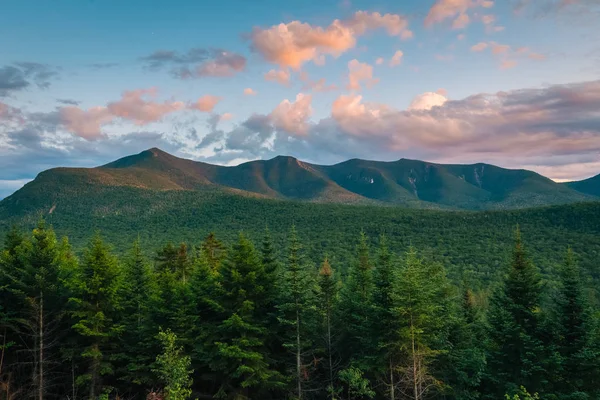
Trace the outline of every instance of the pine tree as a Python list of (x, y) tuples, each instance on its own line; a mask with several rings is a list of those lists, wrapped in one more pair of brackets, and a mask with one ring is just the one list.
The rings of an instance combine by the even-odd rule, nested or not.
[(326, 371), (326, 380), (327, 384), (326, 391), (330, 400), (335, 400), (337, 395), (335, 374), (336, 376), (336, 363), (334, 362), (335, 340), (334, 325), (336, 324), (335, 317), (335, 312), (338, 301), (338, 284), (334, 277), (334, 272), (326, 256), (319, 271), (319, 309), (322, 320), (323, 339), (325, 350), (324, 355), (327, 364)]
[(525, 386), (531, 390), (538, 391), (542, 389), (542, 379), (543, 373), (540, 360), (543, 354), (543, 349), (539, 336), (540, 332), (538, 328), (541, 285), (541, 280), (537, 268), (530, 262), (525, 253), (519, 229), (517, 228), (515, 236), (515, 242), (510, 269), (502, 285), (492, 296), (488, 317), (489, 325), (488, 333), (490, 341), (487, 358), (488, 364), (485, 387), (487, 394), (490, 398), (501, 398), (505, 393), (512, 394), (517, 392), (520, 386)]
[(598, 379), (600, 372), (599, 354), (593, 345), (593, 335), (594, 329), (590, 312), (590, 307), (585, 296), (581, 273), (571, 248), (569, 248), (566, 257), (565, 262), (560, 274), (561, 282), (559, 295), (555, 297), (555, 312), (558, 332), (556, 347), (561, 359), (561, 378), (559, 387), (564, 398), (589, 398), (600, 389)]
[(292, 227), (289, 238), (287, 263), (283, 276), (281, 292), (282, 296), (279, 306), (280, 313), (280, 321), (286, 328), (283, 333), (286, 339), (284, 347), (291, 351), (294, 356), (294, 366), (295, 396), (299, 399), (304, 398), (304, 386), (309, 379), (310, 373), (304, 360), (310, 356), (310, 352), (314, 350), (311, 341), (311, 334), (314, 330), (316, 308), (314, 295), (315, 287), (314, 279), (303, 259), (302, 249), (294, 226)]
[(369, 256), (369, 249), (366, 235), (361, 231), (360, 241), (357, 247), (357, 260), (351, 264), (348, 278), (342, 290), (341, 317), (344, 322), (344, 331), (341, 345), (345, 352), (345, 359), (355, 367), (364, 371), (370, 369), (375, 348), (371, 336), (374, 319), (373, 294), (374, 289), (372, 265)]
[(121, 327), (116, 322), (117, 313), (120, 307), (119, 300), (120, 271), (116, 260), (97, 233), (91, 241), (85, 252), (82, 262), (74, 278), (70, 283), (73, 293), (70, 301), (72, 310), (73, 328), (80, 336), (81, 356), (88, 365), (88, 371), (78, 377), (78, 384), (87, 386), (90, 400), (95, 398), (110, 391), (111, 387), (103, 384), (103, 379), (113, 374), (112, 352)]
[(389, 399), (393, 400), (398, 397), (396, 393), (398, 384), (397, 377), (397, 373), (399, 358), (398, 349), (395, 345), (397, 338), (397, 331), (398, 319), (395, 311), (394, 294), (394, 282), (397, 277), (397, 272), (394, 264), (392, 260), (392, 256), (388, 249), (386, 238), (382, 235), (380, 238), (380, 245), (378, 253), (377, 267), (374, 272), (374, 306), (377, 323), (372, 333), (373, 339), (377, 344), (377, 356), (376, 367), (381, 379), (385, 384), (387, 394)]
[(63, 262), (70, 256), (62, 253), (52, 228), (47, 228), (44, 221), (40, 220), (33, 231), (31, 240), (24, 241), (14, 248), (19, 239), (16, 235), (10, 235), (8, 247), (12, 248), (14, 262), (12, 270), (5, 276), (9, 289), (15, 296), (22, 308), (16, 316), (19, 323), (19, 333), (25, 337), (31, 338), (32, 360), (32, 382), (36, 399), (41, 400), (45, 398), (49, 389), (53, 386), (48, 377), (48, 369), (51, 364), (59, 362), (60, 358), (58, 344), (63, 333), (61, 329), (67, 297), (67, 292), (63, 286), (61, 270)]
[(262, 323), (261, 310), (265, 303), (265, 293), (264, 282), (266, 277), (264, 269), (252, 244), (244, 235), (240, 234), (239, 241), (233, 248), (228, 258), (221, 268), (220, 283), (222, 292), (219, 300), (223, 313), (223, 318), (217, 329), (216, 335), (219, 339), (214, 343), (218, 352), (216, 357), (212, 359), (210, 365), (213, 370), (221, 373), (220, 381), (221, 387), (216, 396), (240, 399), (251, 397), (260, 392), (282, 387), (282, 376), (271, 368), (265, 342), (268, 335), (268, 328)]
[(121, 322), (123, 333), (120, 338), (121, 351), (119, 353), (122, 364), (121, 370), (119, 374), (121, 379), (132, 385), (131, 389), (142, 391), (142, 385), (150, 383), (152, 378), (150, 368), (152, 361), (152, 336), (156, 333), (151, 320), (150, 313), (151, 302), (156, 292), (150, 267), (144, 256), (138, 239), (134, 242), (129, 254), (125, 261), (123, 275), (123, 284), (120, 288), (120, 296), (122, 309), (120, 310)]
[(220, 268), (221, 264), (225, 257), (225, 247), (222, 242), (218, 240), (212, 231), (204, 240), (201, 246), (201, 252), (205, 260), (213, 272), (217, 272)]
[(407, 253), (404, 264), (399, 272), (394, 292), (394, 300), (396, 317), (399, 322), (396, 339), (391, 343), (390, 347), (403, 353), (402, 361), (398, 364), (399, 380), (397, 387), (405, 398), (415, 400), (424, 399), (441, 385), (439, 381), (433, 374), (432, 364), (444, 351), (446, 346), (448, 286), (443, 267), (434, 263), (427, 262), (418, 257), (416, 250), (411, 247)]

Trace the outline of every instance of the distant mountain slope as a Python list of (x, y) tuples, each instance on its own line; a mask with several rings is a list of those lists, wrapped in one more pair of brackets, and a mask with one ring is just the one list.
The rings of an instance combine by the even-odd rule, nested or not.
[(306, 163), (291, 157), (279, 156), (269, 160), (252, 161), (236, 166), (221, 166), (183, 159), (154, 148), (95, 168), (56, 168), (40, 173), (37, 178), (0, 203), (0, 210), (10, 208), (19, 212), (60, 197), (62, 202), (69, 201), (65, 194), (72, 193), (93, 195), (100, 188), (130, 187), (152, 191), (170, 191), (225, 192), (254, 197), (315, 202), (388, 205), (422, 208), (445, 208), (471, 210), (507, 209), (588, 201), (598, 199), (594, 193), (579, 191), (568, 185), (558, 184), (534, 172), (523, 170), (510, 170), (486, 164), (460, 165), (446, 165), (403, 159), (392, 162), (384, 162), (353, 159), (338, 164), (326, 166)]
[(564, 183), (564, 185), (579, 192), (589, 195), (594, 196), (600, 197), (600, 174), (595, 176), (581, 181), (570, 182)]

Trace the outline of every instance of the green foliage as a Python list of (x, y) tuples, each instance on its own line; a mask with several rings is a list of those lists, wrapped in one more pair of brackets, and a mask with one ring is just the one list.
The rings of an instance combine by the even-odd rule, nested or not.
[(165, 400), (187, 400), (192, 394), (191, 386), (193, 381), (190, 376), (194, 371), (190, 369), (191, 361), (190, 357), (183, 354), (183, 348), (177, 346), (177, 336), (168, 328), (165, 332), (161, 329), (158, 334), (158, 338), (164, 351), (156, 357), (156, 368), (154, 371), (164, 384), (164, 392)]
[(375, 392), (371, 389), (369, 380), (363, 377), (363, 371), (355, 367), (350, 367), (339, 372), (340, 380), (347, 386), (348, 400), (370, 399), (375, 397)]
[(521, 386), (518, 393), (514, 394), (512, 397), (506, 393), (505, 398), (507, 400), (539, 400), (539, 397), (537, 393), (531, 395), (525, 388)]

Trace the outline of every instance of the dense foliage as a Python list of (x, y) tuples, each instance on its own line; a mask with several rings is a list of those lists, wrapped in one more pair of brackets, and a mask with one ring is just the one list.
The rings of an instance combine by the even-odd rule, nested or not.
[(431, 251), (424, 254), (416, 243), (394, 252), (386, 236), (370, 239), (367, 231), (355, 232), (352, 253), (339, 252), (336, 259), (322, 251), (317, 263), (307, 257), (307, 243), (293, 225), (286, 235), (284, 246), (273, 241), (270, 231), (263, 232), (259, 247), (243, 233), (228, 247), (214, 233), (188, 244), (168, 242), (149, 255), (136, 239), (124, 255), (115, 255), (98, 232), (92, 235), (81, 256), (76, 258), (67, 239), (57, 240), (52, 228), (41, 220), (28, 236), (14, 228), (6, 236), (0, 259), (0, 399), (162, 399), (179, 400), (191, 398), (252, 399), (514, 399), (533, 398), (562, 400), (593, 399), (600, 397), (600, 347), (598, 302), (574, 251), (565, 244), (550, 254), (559, 254), (557, 274), (544, 278), (529, 255), (529, 230), (518, 228), (496, 277), (489, 285), (477, 285), (477, 276), (465, 275), (453, 280)]

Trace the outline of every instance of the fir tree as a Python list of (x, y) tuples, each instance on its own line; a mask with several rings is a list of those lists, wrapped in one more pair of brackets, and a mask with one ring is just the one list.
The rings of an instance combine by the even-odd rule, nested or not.
[(538, 271), (525, 254), (520, 232), (517, 227), (515, 238), (515, 242), (510, 269), (502, 285), (492, 297), (488, 318), (490, 343), (488, 351), (488, 369), (486, 377), (485, 389), (490, 398), (499, 398), (506, 393), (511, 394), (516, 393), (520, 386), (525, 386), (532, 390), (537, 391), (542, 389), (542, 379), (543, 373), (540, 360), (543, 354), (543, 350), (539, 335), (538, 325), (541, 287), (541, 281)]
[(357, 249), (357, 260), (350, 265), (349, 275), (342, 291), (341, 317), (344, 322), (344, 334), (342, 342), (346, 360), (356, 367), (364, 371), (370, 368), (375, 347), (371, 337), (374, 320), (373, 293), (374, 289), (372, 265), (369, 256), (369, 249), (366, 235), (362, 231)]
[(111, 357), (121, 326), (117, 325), (116, 318), (119, 307), (119, 298), (120, 273), (116, 258), (112, 254), (97, 233), (86, 250), (81, 264), (77, 273), (71, 283), (73, 295), (70, 299), (72, 309), (71, 314), (74, 321), (73, 328), (80, 336), (81, 356), (88, 365), (88, 370), (78, 378), (78, 384), (87, 386), (90, 400), (95, 398), (110, 391), (111, 387), (103, 383), (104, 378), (113, 374), (113, 365)]
[(335, 339), (334, 326), (336, 322), (334, 319), (338, 300), (338, 284), (334, 277), (334, 272), (326, 256), (319, 271), (319, 309), (322, 320), (323, 339), (325, 351), (324, 355), (327, 364), (326, 371), (326, 393), (331, 400), (335, 400), (338, 392), (335, 385), (336, 365), (334, 361)]
[(265, 303), (265, 271), (251, 242), (241, 234), (239, 240), (233, 248), (228, 258), (221, 268), (220, 283), (222, 292), (219, 300), (223, 313), (223, 319), (217, 328), (216, 335), (218, 339), (215, 344), (218, 351), (217, 356), (210, 361), (211, 368), (221, 373), (221, 387), (216, 396), (237, 399), (252, 397), (256, 394), (270, 389), (282, 387), (282, 376), (270, 366), (265, 341), (269, 329), (262, 323), (261, 310)]
[(315, 314), (316, 310), (314, 294), (315, 288), (314, 279), (303, 259), (302, 249), (294, 226), (292, 227), (289, 238), (287, 263), (283, 276), (281, 292), (282, 296), (279, 306), (280, 314), (280, 322), (287, 328), (283, 330), (286, 340), (284, 345), (294, 356), (294, 366), (295, 396), (299, 399), (304, 398), (304, 385), (309, 380), (310, 372), (304, 360), (310, 356), (310, 352), (313, 351), (311, 340), (311, 334), (314, 330)]
[(417, 400), (424, 399), (442, 385), (433, 374), (432, 364), (444, 351), (446, 346), (445, 337), (447, 330), (447, 305), (448, 287), (443, 267), (434, 263), (427, 262), (418, 257), (416, 250), (411, 247), (407, 253), (404, 264), (399, 272), (394, 292), (394, 300), (396, 317), (399, 322), (396, 339), (390, 344), (391, 348), (403, 354), (402, 361), (398, 363), (399, 381), (397, 386), (404, 397), (408, 399)]
[(123, 284), (120, 288), (121, 292), (120, 298), (122, 308), (120, 314), (123, 333), (120, 338), (121, 350), (119, 354), (124, 364), (119, 374), (121, 379), (134, 386), (136, 390), (141, 391), (142, 386), (151, 382), (150, 366), (153, 360), (150, 355), (152, 351), (152, 336), (156, 333), (150, 317), (151, 302), (156, 290), (154, 286), (150, 267), (144, 256), (138, 239), (134, 243), (125, 262), (123, 276)]
[(556, 347), (561, 359), (561, 371), (560, 390), (564, 398), (577, 399), (592, 395), (600, 389), (598, 379), (600, 371), (599, 355), (593, 344), (593, 334), (594, 330), (588, 302), (585, 296), (581, 273), (571, 248), (569, 248), (566, 257), (560, 276), (561, 280), (559, 295), (555, 297), (555, 308), (558, 333)]

